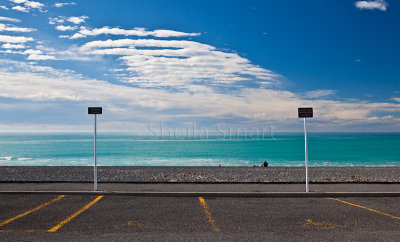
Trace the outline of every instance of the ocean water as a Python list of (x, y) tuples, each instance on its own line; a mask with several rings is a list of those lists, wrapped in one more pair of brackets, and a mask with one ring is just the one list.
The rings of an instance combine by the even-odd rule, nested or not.
[[(104, 166), (248, 166), (259, 165), (265, 160), (272, 166), (287, 166), (291, 167), (304, 166), (304, 138), (303, 133), (279, 133), (266, 137), (254, 135), (228, 137), (219, 135), (197, 136), (159, 137), (160, 136), (107, 133), (99, 133), (97, 145), (98, 164)], [(50, 166), (88, 166), (93, 165), (93, 133), (0, 133), (0, 165), (5, 166), (45, 165)], [(309, 133), (309, 166), (400, 166), (400, 134), (354, 133)]]

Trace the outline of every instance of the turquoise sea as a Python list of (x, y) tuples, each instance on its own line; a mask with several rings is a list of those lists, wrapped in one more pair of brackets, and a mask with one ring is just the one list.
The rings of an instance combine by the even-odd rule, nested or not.
[[(304, 138), (303, 133), (279, 133), (266, 137), (254, 135), (228, 137), (219, 135), (198, 136), (161, 137), (154, 135), (140, 135), (109, 133), (99, 133), (97, 146), (98, 152), (98, 164), (105, 166), (219, 166), (248, 166), (259, 165), (265, 160), (272, 166), (304, 166)], [(88, 166), (93, 165), (93, 133), (0, 133), (0, 165), (5, 166), (44, 165), (53, 166), (57, 165), (66, 166)], [(383, 134), (373, 133), (308, 133), (310, 166), (400, 166), (400, 133)]]

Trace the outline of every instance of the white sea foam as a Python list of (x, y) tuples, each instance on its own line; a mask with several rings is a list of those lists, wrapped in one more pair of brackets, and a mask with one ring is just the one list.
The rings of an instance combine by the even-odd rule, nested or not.
[(5, 160), (9, 161), (14, 157), (8, 156), (4, 157), (0, 157), (0, 160)]
[(32, 160), (32, 158), (19, 158), (16, 160), (21, 161)]

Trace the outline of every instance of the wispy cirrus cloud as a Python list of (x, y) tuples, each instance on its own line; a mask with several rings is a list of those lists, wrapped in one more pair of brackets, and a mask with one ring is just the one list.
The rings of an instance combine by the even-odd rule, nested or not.
[(11, 9), (22, 12), (30, 12), (30, 10), (35, 9), (42, 11), (42, 8), (46, 6), (43, 3), (35, 1), (23, 0), (8, 0), (11, 2), (18, 5), (13, 6)]
[(28, 0), (9, 0), (9, 1), (17, 4), (21, 4), (27, 1)]
[(96, 48), (124, 47), (129, 47), (133, 48), (138, 47), (154, 47), (175, 48), (188, 48), (192, 49), (194, 48), (200, 50), (213, 50), (217, 49), (213, 46), (193, 41), (181, 40), (170, 40), (148, 39), (122, 39), (114, 40), (108, 39), (110, 40), (104, 40), (92, 41), (88, 42), (82, 46), (82, 50), (88, 50)]
[(3, 44), (1, 47), (5, 49), (22, 49), (26, 48), (26, 45), (20, 44), (15, 44), (5, 43), (7, 44)]
[(31, 37), (15, 36), (4, 35), (0, 35), (0, 42), (13, 43), (24, 43), (35, 40)]
[(79, 17), (75, 16), (71, 16), (73, 17), (68, 17), (65, 19), (69, 22), (76, 24), (80, 24), (86, 22), (86, 19), (90, 18), (87, 16), (81, 16)]
[(52, 60), (56, 59), (55, 57), (50, 55), (36, 54), (31, 54), (26, 58), (29, 60)]
[(0, 21), (16, 22), (21, 22), (21, 20), (15, 18), (11, 18), (0, 16)]
[(42, 9), (40, 8), (44, 7), (44, 4), (40, 3), (41, 2), (30, 1), (26, 1), (25, 0), (24, 5), (29, 8)]
[(4, 97), (44, 102), (50, 102), (66, 101), (85, 104), (89, 102), (102, 102), (116, 122), (122, 109), (126, 114), (137, 115), (133, 110), (141, 109), (143, 118), (153, 120), (155, 112), (162, 113), (161, 117), (166, 119), (177, 118), (184, 120), (190, 117), (210, 117), (215, 118), (229, 116), (251, 120), (289, 122), (296, 119), (296, 113), (298, 105), (312, 106), (317, 110), (316, 117), (321, 121), (327, 121), (340, 124), (344, 122), (357, 123), (369, 123), (396, 122), (400, 120), (391, 115), (381, 116), (374, 115), (375, 110), (390, 112), (400, 112), (400, 104), (386, 103), (377, 103), (353, 100), (349, 101), (339, 101), (303, 98), (299, 95), (289, 91), (259, 88), (244, 88), (233, 94), (220, 93), (209, 87), (198, 85), (192, 85), (190, 90), (178, 92), (173, 92), (163, 89), (146, 89), (115, 84), (100, 80), (87, 78), (73, 72), (56, 70), (50, 67), (11, 61), (0, 60), (0, 96)]
[(25, 50), (22, 54), (28, 55), (27, 59), (30, 60), (51, 60), (55, 59), (55, 57), (51, 55), (46, 55), (42, 50), (34, 49), (27, 49), (29, 50)]
[(56, 3), (55, 2), (54, 7), (61, 8), (59, 7), (69, 6), (76, 5), (76, 3), (74, 2), (68, 2), (64, 3)]
[[(108, 27), (91, 28), (79, 25), (91, 24), (88, 16), (60, 16), (58, 12), (55, 19), (44, 15), (57, 31), (71, 31), (59, 37), (71, 39), (60, 40), (60, 45), (53, 40), (39, 39), (42, 35), (22, 36), (0, 35), (1, 51), (7, 58), (0, 59), (0, 97), (23, 102), (39, 102), (38, 109), (44, 104), (48, 107), (54, 107), (61, 103), (86, 107), (90, 103), (103, 104), (117, 122), (123, 120), (133, 120), (139, 115), (143, 120), (166, 119), (177, 119), (186, 120), (196, 118), (217, 119), (227, 117), (237, 120), (264, 123), (272, 120), (281, 123), (289, 123), (296, 119), (297, 106), (312, 106), (317, 110), (318, 122), (342, 124), (391, 122), (399, 122), (400, 104), (397, 98), (387, 102), (377, 102), (357, 100), (347, 100), (336, 96), (333, 90), (316, 90), (304, 93), (279, 89), (280, 75), (269, 69), (255, 64), (250, 59), (231, 51), (201, 42), (200, 33), (163, 29)], [(98, 79), (84, 77), (82, 67), (82, 73), (75, 73), (67, 70), (55, 69), (55, 66), (78, 66), (81, 61), (94, 61), (89, 63)], [(19, 27), (0, 23), (0, 30), (19, 32), (17, 35), (30, 32), (28, 28)], [(28, 10), (34, 5), (25, 5), (23, 0), (16, 0), (12, 2)], [(23, 57), (26, 61), (7, 61), (11, 55), (18, 55), (18, 60)], [(68, 6), (64, 3), (55, 3), (54, 7)], [(0, 21), (21, 22), (4, 19), (0, 17)], [(376, 114), (374, 110), (380, 110), (384, 113)], [(51, 8), (55, 11), (63, 10)], [(52, 30), (46, 34), (56, 32)]]
[(60, 17), (56, 17), (52, 18), (54, 17), (49, 17), (49, 24), (53, 25), (56, 24), (60, 24), (65, 22), (65, 17), (61, 16)]
[(212, 46), (193, 41), (179, 40), (139, 39), (120, 39), (116, 40), (94, 41), (87, 43), (80, 48), (80, 52), (91, 55), (107, 55), (120, 56), (119, 58), (126, 67), (126, 75), (119, 80), (144, 87), (173, 87), (181, 89), (194, 83), (202, 83), (205, 85), (212, 85), (223, 86), (235, 84), (241, 85), (241, 82), (249, 81), (255, 79), (263, 82), (263, 86), (274, 83), (278, 75), (269, 70), (252, 64), (249, 60), (234, 53), (229, 53), (218, 50)]
[(29, 12), (28, 8), (20, 6), (15, 6), (11, 8), (11, 9), (22, 12), (27, 12), (25, 13)]
[(71, 26), (59, 25), (55, 27), (57, 30), (62, 31), (72, 31), (77, 29), (79, 27), (75, 26)]
[(18, 27), (10, 25), (5, 24), (1, 24), (0, 22), (0, 32), (31, 32), (36, 31), (36, 29), (30, 28)]
[(305, 93), (304, 96), (304, 97), (311, 98), (320, 98), (330, 96), (336, 93), (334, 90), (313, 90), (315, 91), (310, 91)]
[(72, 36), (71, 35), (71, 39), (85, 38), (85, 37), (89, 36), (108, 35), (106, 34), (115, 35), (134, 36), (138, 36), (142, 37), (146, 36), (163, 37), (161, 38), (170, 37), (180, 37), (195, 36), (199, 36), (201, 33), (188, 33), (170, 30), (164, 30), (160, 29), (160, 30), (149, 31), (144, 28), (136, 28), (129, 30), (118, 28), (111, 28), (106, 26), (106, 27), (99, 28), (89, 29), (85, 27), (81, 27), (79, 31)]
[(384, 0), (376, 0), (372, 1), (359, 1), (355, 2), (355, 6), (360, 9), (373, 10), (377, 10), (386, 11), (389, 4)]
[(53, 17), (55, 18), (50, 17), (49, 20), (49, 24), (53, 24), (51, 25), (57, 24), (61, 24), (67, 22), (69, 22), (78, 25), (87, 21), (85, 20), (89, 18), (88, 16), (82, 16), (78, 17), (74, 16), (68, 17), (62, 16), (58, 16), (60, 17)]

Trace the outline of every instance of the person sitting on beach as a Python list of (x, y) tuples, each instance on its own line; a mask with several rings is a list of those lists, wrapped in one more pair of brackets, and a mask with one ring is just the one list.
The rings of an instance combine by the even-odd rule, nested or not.
[(262, 163), (262, 167), (268, 167), (268, 165), (267, 161), (264, 161), (263, 165)]

